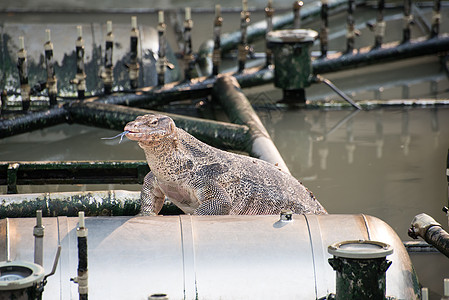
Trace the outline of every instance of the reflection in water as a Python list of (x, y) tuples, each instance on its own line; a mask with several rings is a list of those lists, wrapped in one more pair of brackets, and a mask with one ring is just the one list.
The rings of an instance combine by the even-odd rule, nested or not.
[[(270, 107), (258, 112), (293, 175), (309, 187), (330, 213), (366, 214), (375, 216), (387, 222), (403, 240), (410, 240), (406, 232), (415, 214), (425, 212), (444, 225), (447, 221), (441, 209), (447, 202), (446, 159), (449, 146), (449, 108), (400, 108), (357, 112), (349, 111), (294, 110), (284, 111)], [(0, 140), (0, 160), (6, 161), (29, 160), (115, 160), (144, 159), (143, 153), (137, 144), (124, 139), (120, 145), (117, 140), (101, 140), (106, 136), (113, 136), (119, 132), (77, 125), (65, 124)], [(449, 262), (439, 258), (438, 254), (412, 255), (419, 261), (417, 271), (423, 284), (433, 290), (439, 291), (443, 276), (448, 276)], [(29, 188), (20, 187), (19, 191), (32, 192)], [(117, 185), (105, 188), (129, 188)], [(70, 186), (70, 190), (79, 190), (79, 186)], [(431, 270), (424, 269), (430, 264), (434, 266)], [(54, 189), (51, 186), (33, 188)], [(132, 189), (139, 190), (138, 185)]]

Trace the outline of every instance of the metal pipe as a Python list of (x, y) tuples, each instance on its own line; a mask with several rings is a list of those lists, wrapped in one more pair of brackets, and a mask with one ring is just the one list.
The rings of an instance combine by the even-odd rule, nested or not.
[(316, 75), (314, 80), (317, 82), (322, 82), (326, 84), (328, 86), (336, 93), (346, 101), (354, 107), (359, 110), (362, 110), (362, 107), (358, 104), (356, 103), (348, 96), (342, 91), (338, 88), (329, 80), (319, 75)]
[(374, 29), (375, 33), (375, 39), (374, 48), (379, 48), (382, 46), (383, 38), (385, 34), (386, 23), (383, 16), (384, 12), (385, 0), (378, 0), (378, 9), (375, 27)]
[(238, 73), (242, 73), (245, 68), (246, 59), (249, 52), (249, 48), (247, 36), (247, 28), (250, 21), (250, 12), (248, 11), (247, 4), (247, 0), (242, 0), (242, 8), (240, 20), (240, 26), (241, 36), (240, 43), (238, 46)]
[(33, 234), (35, 238), (34, 255), (34, 263), (43, 266), (43, 258), (44, 248), (43, 244), (44, 232), (45, 227), (42, 224), (42, 210), (37, 210), (36, 213), (36, 225), (33, 230)]
[(77, 229), (78, 251), (78, 275), (74, 281), (78, 284), (79, 300), (88, 300), (88, 249), (87, 242), (88, 230), (85, 226), (84, 211), (79, 211), (79, 224)]
[[(198, 54), (198, 62), (201, 67), (202, 73), (205, 76), (212, 74), (212, 68), (208, 69), (209, 63), (206, 61), (212, 56), (214, 41), (210, 40), (206, 40), (200, 47), (200, 50)], [(229, 33), (223, 34), (221, 36), (221, 53), (226, 53), (238, 47), (241, 40), (241, 31), (240, 30)], [(265, 20), (256, 22), (248, 26), (247, 31), (247, 36), (248, 44), (260, 38), (265, 37), (267, 30), (267, 24)], [(316, 1), (305, 6), (301, 10), (301, 16), (302, 20), (310, 19), (320, 15), (321, 11), (321, 6)], [(281, 29), (293, 24), (293, 14), (290, 12), (273, 18), (273, 30)], [(329, 1), (328, 8), (334, 12), (342, 11), (347, 4), (347, 0), (332, 0), (334, 1)], [(356, 3), (364, 3), (364, 0), (360, 0)]]
[[(0, 218), (13, 217), (32, 217), (36, 215), (36, 210), (41, 210), (45, 216), (76, 216), (80, 210), (84, 210), (87, 216), (127, 216), (139, 214), (140, 206), (140, 191), (109, 190), (107, 191), (69, 192), (41, 193), (39, 194), (20, 194), (0, 195), (1, 204), (0, 205)], [(166, 206), (165, 210), (173, 210), (172, 206)]]
[(195, 61), (192, 48), (192, 44), (191, 33), (193, 26), (193, 21), (191, 17), (191, 8), (186, 6), (185, 10), (184, 33), (184, 76), (185, 80), (190, 81), (190, 79), (194, 77), (192, 73), (194, 69), (195, 65)]
[(408, 231), (408, 235), (416, 240), (419, 237), (423, 238), (426, 242), (432, 245), (437, 249), (443, 254), (449, 258), (449, 234), (444, 230), (440, 224), (427, 214), (422, 213), (415, 216)]
[(293, 29), (300, 29), (301, 27), (301, 18), (300, 13), (301, 9), (304, 4), (302, 1), (295, 1), (293, 4)]
[(353, 15), (353, 14), (355, 10), (355, 0), (348, 0), (347, 21), (347, 44), (346, 53), (353, 53), (354, 47), (355, 37), (357, 34), (355, 27), (355, 21)]
[(440, 13), (441, 5), (441, 1), (439, 0), (434, 0), (434, 5), (432, 13), (432, 23), (430, 33), (430, 38), (432, 38), (438, 36), (440, 27), (441, 14)]
[(114, 37), (112, 29), (112, 21), (107, 21), (107, 32), (105, 45), (104, 62), (104, 69), (101, 75), (103, 81), (104, 87), (104, 93), (107, 95), (111, 94), (112, 90), (113, 82), (113, 55)]
[(84, 61), (84, 56), (85, 52), (84, 45), (84, 41), (82, 37), (82, 26), (77, 26), (78, 37), (76, 41), (76, 60), (77, 58), (76, 67), (76, 78), (70, 81), (71, 83), (76, 85), (77, 87), (78, 99), (82, 100), (85, 98), (86, 82), (86, 77)]
[[(18, 65), (17, 63), (19, 74), (20, 87), (22, 102), (22, 107), (23, 111), (27, 111), (30, 106), (30, 86), (28, 80), (28, 75), (27, 56), (27, 52), (25, 49), (24, 41), (24, 37), (20, 35), (19, 40), (19, 51), (17, 52), (18, 60)], [(3, 107), (3, 100), (2, 105)]]
[(162, 87), (165, 83), (165, 71), (167, 65), (166, 58), (166, 40), (165, 35), (166, 25), (164, 21), (164, 12), (159, 10), (158, 15), (158, 24), (157, 26), (159, 43), (158, 58), (157, 63), (156, 61), (157, 77), (157, 85)]
[(378, 49), (364, 48), (359, 50), (356, 54), (350, 55), (342, 55), (334, 59), (320, 60), (313, 61), (313, 72), (316, 74), (339, 71), (351, 68), (365, 66), (380, 63), (395, 61), (399, 59), (403, 59), (420, 56), (434, 54), (445, 51), (449, 48), (449, 35), (441, 35), (435, 39), (430, 39), (420, 38), (405, 44), (393, 43), (386, 45)]
[[(164, 113), (172, 118), (179, 127), (184, 129), (202, 141), (219, 148), (226, 149), (233, 149), (243, 151), (245, 150), (245, 146), (249, 141), (249, 135), (248, 128), (245, 126), (203, 119), (189, 117), (166, 113)], [(77, 102), (70, 105), (70, 114), (72, 121), (83, 124), (92, 125), (119, 130), (123, 130), (126, 123), (133, 120), (138, 116), (159, 112), (149, 110), (97, 103), (83, 103)]]
[(66, 122), (66, 110), (61, 106), (56, 106), (46, 110), (33, 112), (32, 114), (18, 115), (10, 115), (0, 118), (0, 138), (2, 138), (30, 131), (52, 126)]
[(57, 80), (55, 74), (55, 70), (53, 58), (53, 45), (51, 41), (51, 33), (50, 29), (46, 29), (46, 37), (47, 41), (44, 45), (45, 53), (45, 57), (47, 76), (47, 86), (50, 105), (52, 107), (57, 105)]
[(138, 87), (139, 75), (139, 69), (140, 67), (138, 61), (138, 53), (139, 35), (139, 31), (137, 25), (137, 17), (132, 15), (131, 20), (130, 45), (130, 62), (127, 66), (129, 74), (130, 83), (131, 89), (135, 89)]
[(221, 105), (231, 122), (239, 124), (244, 124), (249, 127), (250, 133), (252, 139), (251, 144), (247, 145), (250, 155), (274, 164), (286, 173), (290, 173), (288, 168), (270, 137), (267, 131), (246, 97), (241, 90), (240, 86), (235, 78), (230, 76), (223, 76), (218, 78), (214, 86), (212, 94), (213, 98)]
[(411, 35), (410, 26), (413, 20), (413, 16), (411, 14), (411, 0), (404, 0), (404, 8), (403, 27), (403, 36), (402, 43), (405, 43), (409, 41)]
[(329, 8), (328, 4), (328, 0), (322, 0), (321, 3), (321, 25), (319, 37), (320, 38), (320, 42), (321, 58), (325, 58), (327, 56), (328, 46), (328, 36), (329, 32), (328, 23), (328, 12)]
[[(267, 34), (273, 30), (273, 21), (274, 9), (272, 6), (272, 0), (269, 0), (267, 6), (265, 7), (266, 21), (267, 25), (266, 34)], [(272, 65), (273, 61), (273, 55), (272, 50), (268, 47), (268, 43), (267, 39), (265, 43), (266, 51), (266, 59), (265, 66), (269, 66)]]
[(214, 38), (212, 58), (213, 67), (212, 68), (212, 75), (216, 76), (217, 75), (219, 74), (219, 69), (221, 62), (221, 29), (223, 21), (223, 19), (221, 15), (221, 7), (218, 3), (215, 7), (215, 13), (214, 30), (213, 32)]

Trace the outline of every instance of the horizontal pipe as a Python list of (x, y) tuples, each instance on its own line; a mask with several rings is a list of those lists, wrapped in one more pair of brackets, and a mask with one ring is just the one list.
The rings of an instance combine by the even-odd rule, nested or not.
[(444, 230), (441, 225), (428, 215), (424, 213), (422, 213), (416, 216), (415, 216), (411, 224), (411, 226), (408, 232), (409, 236), (416, 239), (419, 237), (423, 238), (426, 242), (434, 246), (436, 249), (449, 258), (449, 233)]
[(249, 154), (276, 165), (285, 172), (290, 173), (288, 168), (257, 114), (246, 97), (241, 90), (237, 80), (231, 76), (222, 76), (217, 79), (213, 89), (213, 97), (223, 108), (230, 120), (234, 123), (248, 125), (252, 139), (252, 143), (247, 146)]
[[(37, 210), (42, 210), (43, 216), (47, 217), (58, 216), (77, 216), (79, 211), (84, 211), (87, 216), (132, 216), (138, 214), (140, 210), (140, 191), (114, 190), (106, 191), (63, 192), (49, 193), (20, 194), (0, 195), (0, 219), (8, 217), (34, 217)], [(166, 201), (160, 213), (163, 215), (183, 214), (171, 201)]]
[(146, 161), (124, 160), (126, 161), (32, 161), (14, 162), (17, 171), (13, 174), (7, 172), (11, 162), (0, 162), (0, 185), (4, 185), (10, 182), (8, 176), (15, 176), (14, 181), (14, 185), (32, 185), (57, 184), (142, 184), (144, 178), (149, 171)]
[(449, 35), (445, 34), (440, 36), (437, 38), (427, 39), (426, 37), (417, 39), (408, 43), (402, 43), (397, 42), (393, 43), (385, 44), (380, 48), (373, 49), (369, 48), (360, 49), (356, 54), (341, 54), (328, 58), (318, 59), (313, 61), (313, 73), (318, 74), (340, 71), (352, 68), (366, 66), (380, 63), (384, 63), (393, 61), (427, 55), (436, 54), (440, 52), (447, 52), (449, 49)]
[(2, 115), (2, 118), (0, 120), (0, 138), (2, 138), (30, 131), (44, 128), (60, 124), (66, 122), (66, 110), (61, 106), (57, 106), (46, 110), (34, 112), (30, 112), (23, 114), (18, 114)]
[[(172, 114), (163, 113), (173, 119), (177, 125), (204, 142), (216, 147), (223, 149), (244, 150), (244, 145), (248, 143), (249, 137), (248, 133), (249, 131), (247, 126), (190, 117)], [(122, 130), (127, 123), (134, 120), (138, 116), (149, 114), (160, 114), (160, 112), (143, 109), (93, 102), (74, 102), (69, 108), (71, 120), (78, 123), (103, 127), (118, 130)]]

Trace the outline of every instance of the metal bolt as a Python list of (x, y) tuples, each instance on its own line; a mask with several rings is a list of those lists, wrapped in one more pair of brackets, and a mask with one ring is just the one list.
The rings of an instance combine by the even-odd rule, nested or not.
[(280, 221), (285, 222), (290, 222), (294, 220), (292, 218), (293, 214), (292, 210), (288, 209), (285, 209), (280, 212)]

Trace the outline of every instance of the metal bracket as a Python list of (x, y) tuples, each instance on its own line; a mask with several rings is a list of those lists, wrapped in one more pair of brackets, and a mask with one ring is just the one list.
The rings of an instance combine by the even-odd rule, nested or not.
[(18, 163), (13, 163), (8, 165), (7, 174), (7, 194), (16, 194), (18, 193), (17, 186), (17, 175), (20, 164)]

